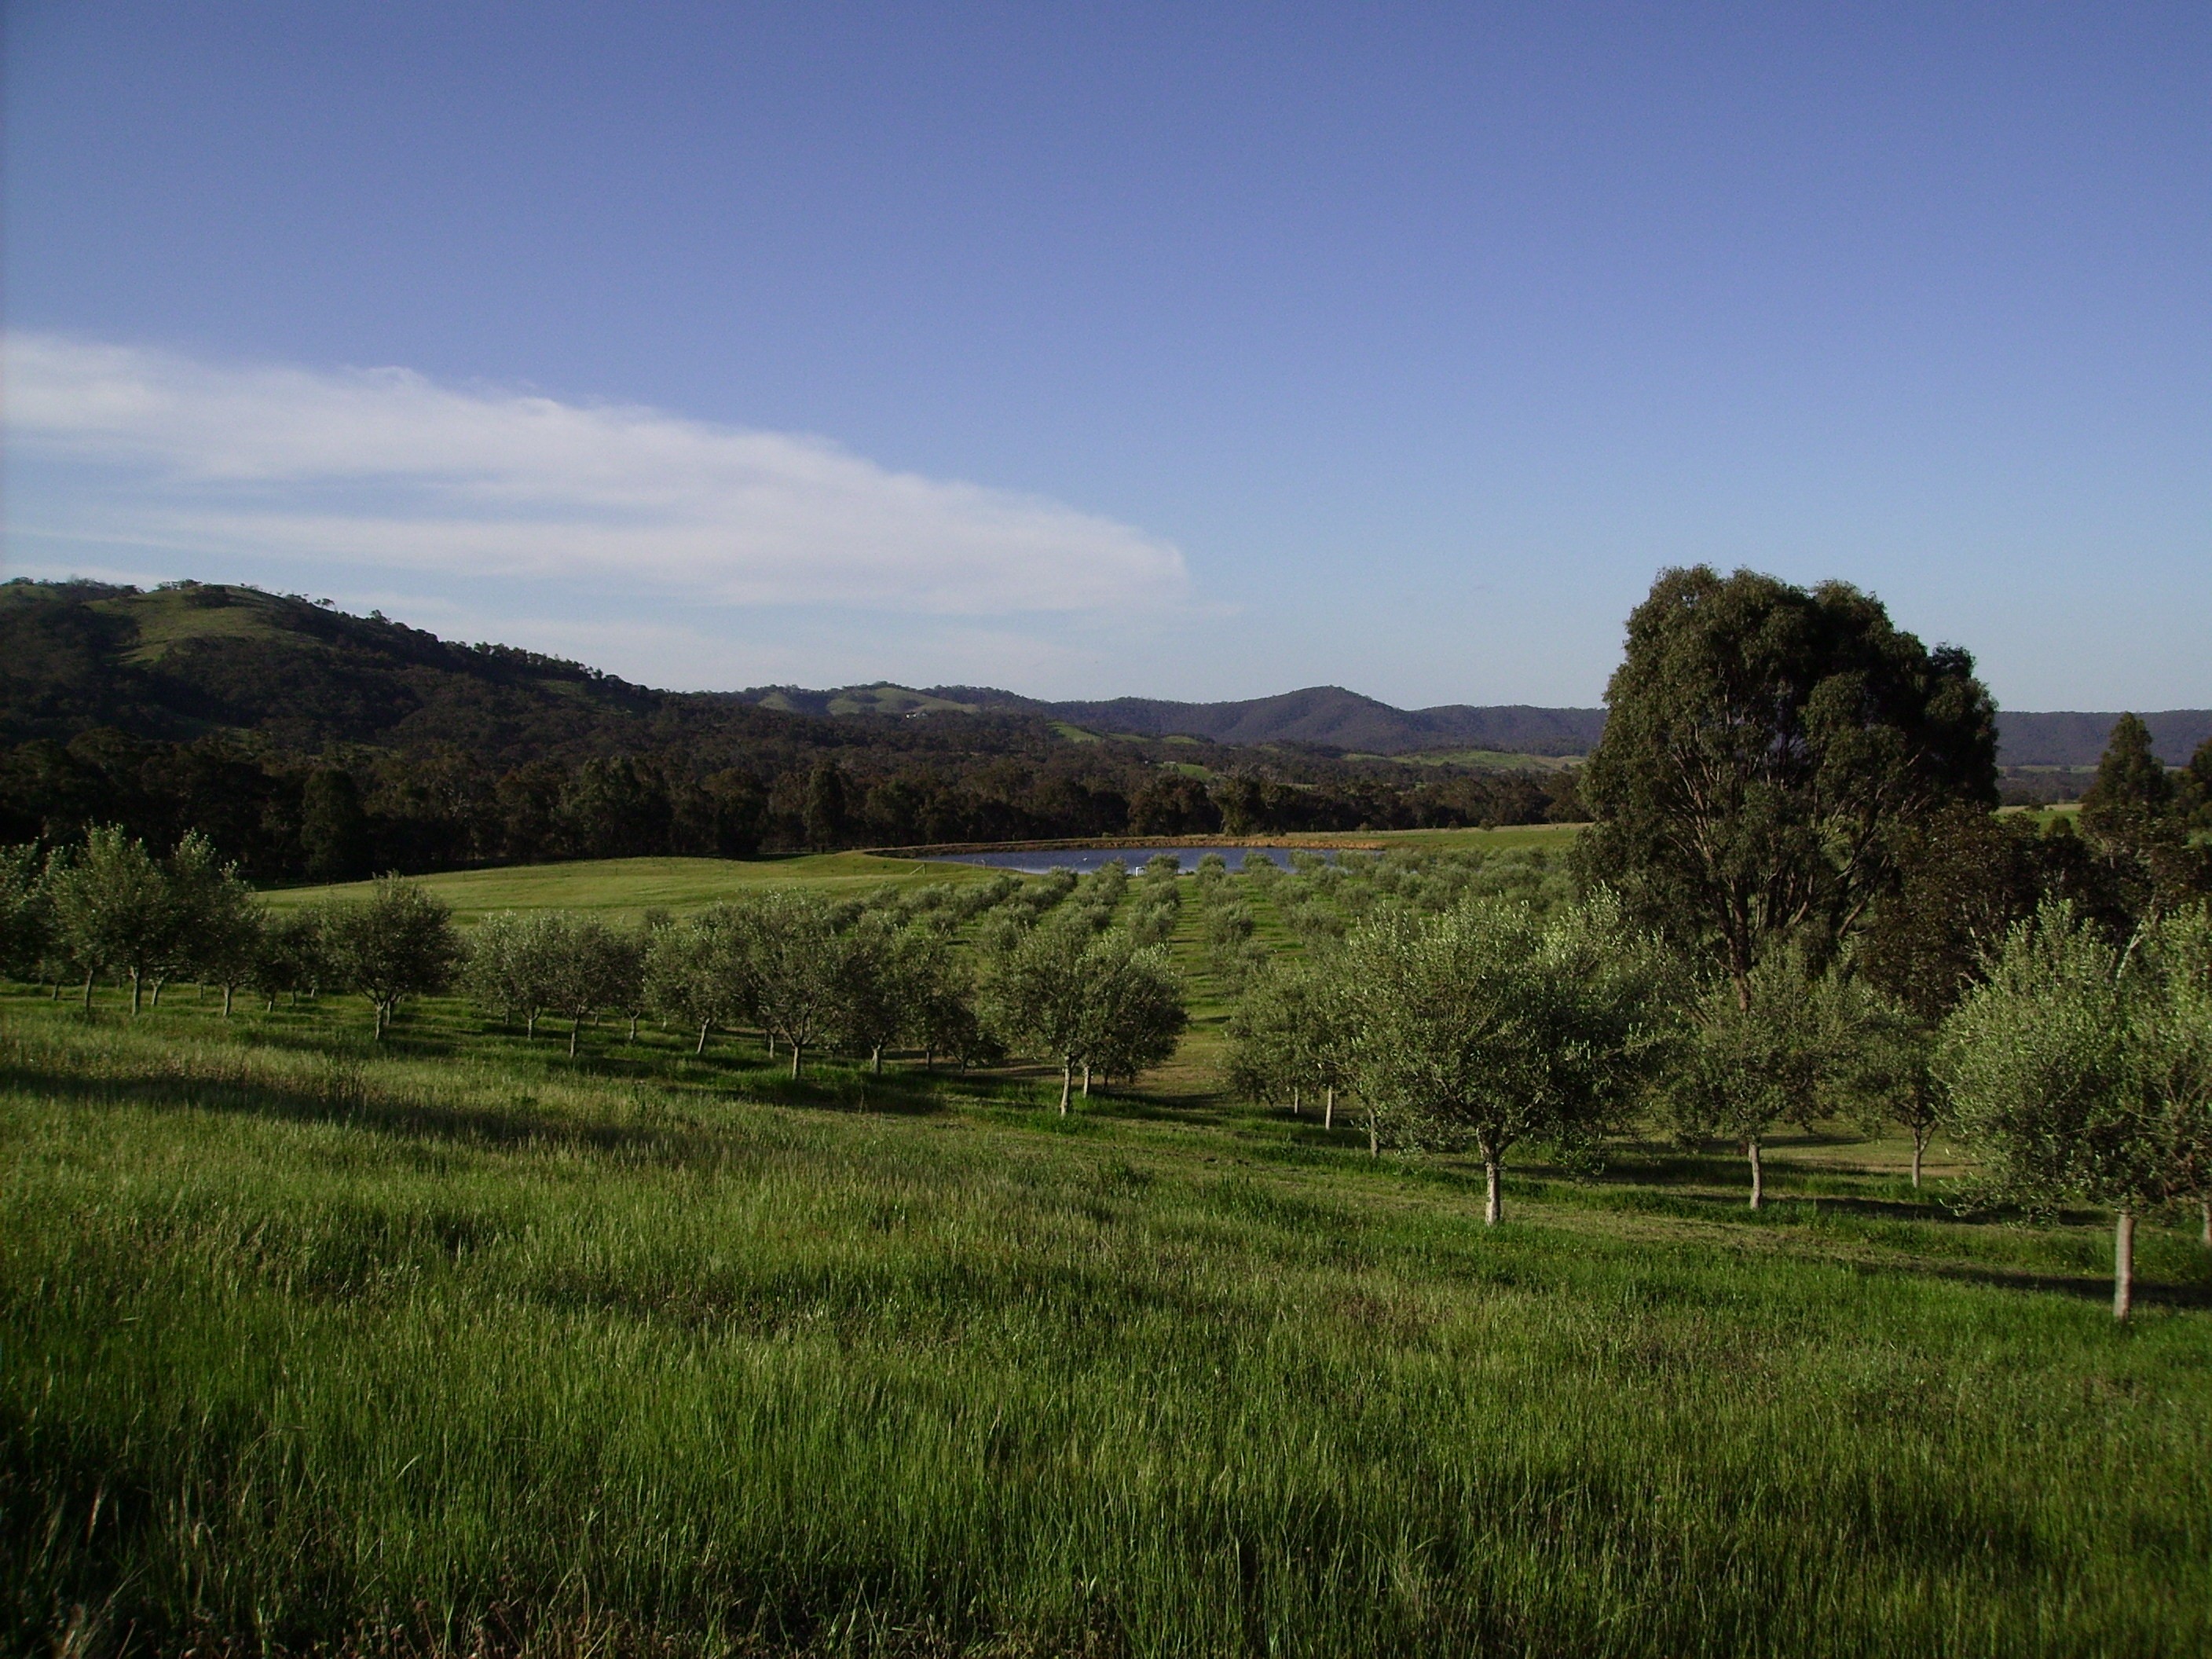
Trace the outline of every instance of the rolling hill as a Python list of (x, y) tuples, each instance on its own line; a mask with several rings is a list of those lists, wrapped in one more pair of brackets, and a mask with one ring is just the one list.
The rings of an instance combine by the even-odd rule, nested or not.
[[(501, 645), (454, 643), (373, 613), (365, 618), (246, 586), (180, 582), (149, 592), (89, 582), (45, 583), (20, 579), (0, 585), (0, 741), (69, 737), (99, 726), (167, 741), (233, 731), (301, 753), (355, 743), (411, 750), (447, 744), (508, 765), (542, 756), (632, 751), (720, 734), (754, 740), (812, 721), (854, 717), (1030, 722), (1072, 735), (1194, 738), (1243, 749), (1285, 744), (1352, 755), (1398, 756), (1455, 750), (1554, 757), (1586, 754), (1603, 729), (1603, 708), (1451, 705), (1404, 710), (1339, 686), (1316, 686), (1258, 699), (1205, 703), (1144, 698), (1048, 702), (994, 688), (952, 684), (916, 690), (884, 682), (825, 690), (775, 685), (732, 693), (676, 693), (636, 685), (579, 664)], [(2006, 711), (2000, 718), (2001, 763), (2007, 767), (2080, 768), (2095, 765), (2117, 713)], [(2212, 733), (2212, 709), (2147, 713), (2158, 754), (2177, 766)]]

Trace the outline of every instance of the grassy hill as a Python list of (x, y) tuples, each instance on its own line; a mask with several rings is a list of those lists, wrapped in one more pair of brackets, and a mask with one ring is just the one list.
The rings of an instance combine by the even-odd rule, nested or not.
[(823, 1069), (794, 1086), (740, 1038), (694, 1060), (682, 1038), (597, 1031), (574, 1065), (450, 1002), (421, 1007), (380, 1050), (350, 1003), (222, 1020), (179, 996), (134, 1024), (16, 993), (0, 997), (0, 1610), (11, 1650), (409, 1653), (2182, 1655), (2211, 1644), (2212, 1313), (2194, 1240), (2154, 1228), (2141, 1245), (2146, 1305), (2124, 1332), (2106, 1314), (2103, 1228), (1961, 1223), (1899, 1179), (1900, 1146), (1809, 1136), (1776, 1149), (1769, 1211), (1744, 1211), (1734, 1165), (1629, 1146), (1597, 1179), (1520, 1162), (1500, 1228), (1480, 1224), (1480, 1176), (1452, 1156), (1368, 1158), (1357, 1128), (1194, 1099), (1097, 1097), (1061, 1121), (1030, 1084)]

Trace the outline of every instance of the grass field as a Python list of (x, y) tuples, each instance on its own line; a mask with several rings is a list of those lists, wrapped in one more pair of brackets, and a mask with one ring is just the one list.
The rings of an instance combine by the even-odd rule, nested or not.
[(136, 1022), (18, 992), (0, 997), (0, 1587), (12, 1652), (2196, 1655), (2212, 1646), (2212, 1307), (2203, 1255), (2185, 1231), (2154, 1228), (2142, 1245), (2146, 1302), (2132, 1329), (2109, 1320), (2104, 1226), (1962, 1224), (1897, 1178), (1900, 1148), (1804, 1139), (1777, 1150), (1769, 1211), (1745, 1212), (1736, 1164), (1626, 1147), (1599, 1179), (1516, 1168), (1503, 1227), (1480, 1225), (1479, 1181), (1453, 1158), (1368, 1158), (1358, 1132), (1196, 1097), (1097, 1098), (1063, 1121), (1035, 1083), (820, 1069), (794, 1086), (737, 1038), (692, 1060), (686, 1041), (600, 1029), (574, 1065), (444, 1000), (420, 1006), (379, 1051), (350, 1002), (221, 1021), (187, 993)]
[[(804, 884), (835, 894), (866, 892), (883, 886), (989, 879), (993, 872), (975, 866), (842, 853), (742, 860), (672, 857), (624, 859), (478, 869), (429, 875), (416, 878), (449, 905), (464, 926), (498, 911), (556, 908), (590, 913), (611, 921), (634, 922), (652, 907), (680, 913), (772, 885)], [(277, 889), (264, 896), (272, 905), (282, 907), (365, 896), (368, 883)]]
[[(1136, 1093), (1095, 1097), (1060, 1119), (1056, 1074), (950, 1075), (817, 1062), (793, 1083), (752, 1038), (586, 1028), (575, 1062), (559, 1029), (530, 1044), (455, 998), (413, 1005), (386, 1045), (369, 1042), (367, 1005), (341, 999), (223, 1020), (189, 987), (133, 1022), (112, 993), (88, 1018), (31, 991), (0, 992), (0, 1607), (13, 1651), (90, 1654), (2195, 1655), (2212, 1649), (2212, 1269), (2185, 1227), (2146, 1230), (2136, 1322), (2112, 1327), (2103, 1217), (2042, 1228), (1954, 1216), (1941, 1202), (1955, 1155), (1939, 1143), (1929, 1188), (1911, 1191), (1904, 1142), (1786, 1135), (1769, 1154), (1770, 1207), (1747, 1212), (1740, 1161), (1632, 1143), (1583, 1179), (1528, 1158), (1511, 1170), (1504, 1226), (1480, 1225), (1480, 1174), (1450, 1156), (1368, 1156), (1361, 1128), (1221, 1100), (1213, 1070), (1235, 985), (1203, 940), (1209, 902), (1244, 906), (1266, 949), (1298, 950), (1291, 879), (1231, 878), (1209, 901), (1188, 881), (1170, 949), (1190, 982), (1193, 1025), (1180, 1055)], [(551, 905), (625, 917), (800, 880), (840, 893), (992, 872), (846, 854), (748, 862), (647, 859), (427, 878), (464, 916)], [(1565, 831), (1395, 837), (1408, 844), (1504, 848), (1536, 872)]]

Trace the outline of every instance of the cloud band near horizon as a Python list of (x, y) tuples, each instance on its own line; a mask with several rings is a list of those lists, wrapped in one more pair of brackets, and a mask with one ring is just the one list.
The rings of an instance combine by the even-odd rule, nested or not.
[(1178, 549), (1139, 530), (1042, 496), (890, 470), (814, 436), (716, 426), (648, 408), (573, 403), (509, 389), (447, 386), (401, 368), (337, 371), (206, 362), (179, 354), (37, 332), (6, 336), (6, 436), (14, 470), (43, 463), (49, 471), (10, 532), (36, 538), (169, 549), (187, 553), (503, 578), (637, 584), (710, 604), (902, 609), (948, 617), (1175, 610), (1187, 600), (1190, 579)]

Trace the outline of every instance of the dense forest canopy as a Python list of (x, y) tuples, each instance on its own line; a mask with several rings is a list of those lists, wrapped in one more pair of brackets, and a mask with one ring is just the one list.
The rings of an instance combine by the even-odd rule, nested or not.
[(383, 618), (240, 586), (179, 583), (150, 592), (100, 584), (13, 581), (0, 592), (0, 839), (67, 842), (94, 823), (115, 823), (164, 847), (195, 828), (259, 880), (438, 869), (482, 862), (672, 853), (737, 856), (761, 851), (1133, 834), (1257, 833), (1529, 822), (1577, 813), (1571, 771), (1425, 755), (1417, 765), (1303, 743), (1242, 746), (1176, 736), (1106, 735), (1072, 726), (1042, 705), (881, 698), (847, 714), (775, 707), (769, 694), (672, 693), (637, 686), (574, 663), (498, 645), (460, 645)]

